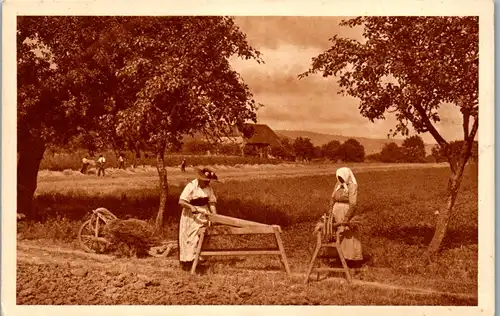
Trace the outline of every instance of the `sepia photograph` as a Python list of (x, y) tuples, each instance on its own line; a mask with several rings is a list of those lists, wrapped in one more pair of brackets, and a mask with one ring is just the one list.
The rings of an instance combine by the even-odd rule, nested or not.
[(494, 226), (493, 139), (493, 2), (479, 0), (461, 8), (446, 0), (432, 9), (429, 1), (385, 2), (385, 7), (364, 7), (366, 1), (314, 3), (315, 10), (297, 2), (261, 1), (255, 12), (251, 3), (234, 4), (206, 3), (207, 12), (185, 5), (181, 11), (158, 2), (132, 3), (137, 11), (107, 2), (77, 3), (4, 2), (2, 217), (2, 305), (33, 312), (48, 306), (120, 306), (141, 305), (153, 308), (219, 306), (303, 308), (314, 305), (329, 314), (342, 307), (411, 307), (422, 316), (429, 307), (470, 307), (463, 315), (493, 315)]

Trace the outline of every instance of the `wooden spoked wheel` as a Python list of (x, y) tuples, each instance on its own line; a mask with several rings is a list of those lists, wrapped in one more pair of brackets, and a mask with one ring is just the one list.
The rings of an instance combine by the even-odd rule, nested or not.
[(106, 239), (102, 237), (102, 231), (106, 223), (101, 217), (95, 214), (88, 220), (83, 223), (79, 230), (78, 236), (78, 240), (80, 245), (86, 252), (95, 253), (103, 252), (109, 243)]

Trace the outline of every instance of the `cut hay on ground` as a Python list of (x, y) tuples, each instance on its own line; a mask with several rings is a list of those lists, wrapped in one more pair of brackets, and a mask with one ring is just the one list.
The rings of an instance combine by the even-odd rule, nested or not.
[(110, 222), (106, 225), (103, 233), (105, 237), (111, 244), (109, 251), (120, 256), (129, 256), (143, 257), (148, 255), (151, 247), (157, 246), (161, 244), (160, 238), (155, 233), (153, 228), (147, 222), (136, 219), (130, 219), (122, 220), (118, 219)]

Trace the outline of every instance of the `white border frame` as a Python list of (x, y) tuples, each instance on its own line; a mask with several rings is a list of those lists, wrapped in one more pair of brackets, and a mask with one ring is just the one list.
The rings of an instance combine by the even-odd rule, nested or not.
[[(1, 300), (2, 312), (6, 315), (52, 315), (65, 312), (75, 315), (133, 315), (146, 312), (152, 315), (180, 315), (191, 312), (206, 315), (217, 315), (224, 313), (242, 316), (260, 313), (284, 313), (290, 316), (311, 313), (318, 315), (336, 313), (355, 315), (367, 312), (385, 315), (494, 315), (494, 309), (494, 101), (494, 1), (466, 0), (415, 0), (411, 1), (367, 0), (331, 0), (327, 2), (315, 1), (246, 0), (238, 1), (223, 0), (211, 1), (155, 1), (151, 0), (123, 1), (96, 0), (92, 1), (54, 1), (50, 2), (22, 0), (14, 1), (5, 0), (3, 7), (3, 65), (2, 80), (3, 84), (2, 105), (2, 248)], [(480, 122), (478, 134), (479, 144), (479, 284), (478, 291), (479, 299), (477, 307), (395, 307), (322, 306), (318, 307), (264, 306), (65, 306), (16, 306), (16, 298), (16, 184), (16, 105), (16, 40), (15, 35), (17, 15), (275, 15), (310, 16), (403, 15), (472, 15), (480, 16)]]

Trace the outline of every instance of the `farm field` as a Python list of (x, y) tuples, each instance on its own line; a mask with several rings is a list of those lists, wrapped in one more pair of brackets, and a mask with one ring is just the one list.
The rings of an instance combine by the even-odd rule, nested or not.
[[(175, 257), (138, 259), (86, 254), (78, 248), (76, 241), (77, 230), (84, 215), (95, 207), (106, 207), (120, 218), (133, 217), (150, 221), (156, 214), (158, 198), (156, 169), (150, 166), (133, 170), (109, 170), (105, 178), (73, 172), (40, 171), (36, 202), (44, 216), (42, 223), (18, 222), (17, 303), (22, 304), (240, 304), (345, 305), (477, 305), (477, 212), (477, 165), (468, 166), (442, 253), (429, 265), (423, 265), (422, 256), (432, 236), (436, 212), (446, 204), (446, 185), (449, 172), (446, 165), (432, 164), (414, 165), (360, 164), (351, 166), (359, 184), (359, 217), (361, 221), (364, 252), (370, 257), (367, 268), (355, 276), (355, 283), (349, 288), (340, 276), (321, 277), (318, 282), (314, 276), (308, 285), (301, 284), (314, 244), (313, 227), (325, 210), (334, 184), (333, 174), (338, 165), (269, 165), (238, 167), (214, 166), (222, 182), (212, 184), (219, 200), (219, 213), (244, 219), (282, 226), (284, 244), (293, 274), (291, 279), (282, 271), (277, 258), (259, 257), (248, 259), (209, 259), (200, 275), (192, 276), (180, 270)], [(167, 219), (166, 239), (176, 239), (178, 215), (177, 200), (183, 185), (193, 177), (192, 169), (183, 174), (177, 168), (169, 168), (170, 183), (168, 205), (171, 211)], [(224, 236), (209, 241), (215, 246), (259, 246), (271, 240), (242, 236), (229, 240)]]

